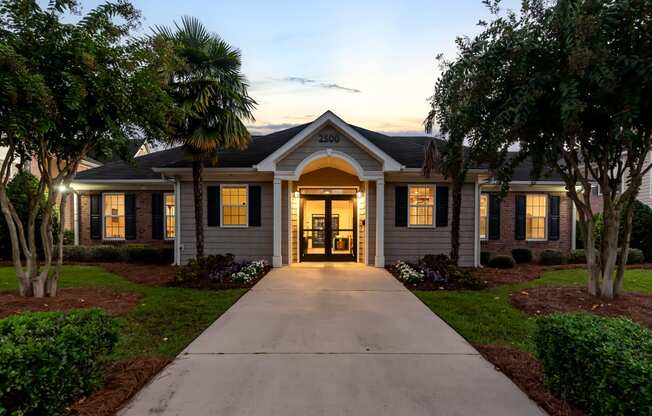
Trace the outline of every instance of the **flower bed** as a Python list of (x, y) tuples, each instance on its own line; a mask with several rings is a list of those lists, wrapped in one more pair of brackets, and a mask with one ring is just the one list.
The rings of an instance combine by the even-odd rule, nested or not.
[(414, 268), (409, 264), (405, 262), (401, 261), (397, 261), (394, 267), (396, 274), (397, 278), (403, 282), (410, 285), (415, 285), (424, 281), (425, 277), (423, 272)]
[(195, 288), (222, 289), (243, 288), (247, 288), (252, 286), (270, 270), (269, 264), (264, 260), (260, 260), (244, 262), (236, 262), (235, 257), (231, 254), (213, 255), (191, 260), (188, 264), (178, 267), (174, 281), (171, 285)]
[(442, 254), (438, 255), (427, 255), (420, 259), (417, 266), (403, 261), (398, 261), (393, 265), (387, 267), (388, 271), (404, 284), (412, 289), (421, 290), (474, 290), (483, 289), (486, 285), (467, 270), (459, 267), (445, 255)]

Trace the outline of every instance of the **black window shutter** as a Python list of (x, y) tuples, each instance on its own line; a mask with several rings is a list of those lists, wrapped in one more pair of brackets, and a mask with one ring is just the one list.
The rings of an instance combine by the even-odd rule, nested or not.
[(90, 196), (90, 238), (94, 240), (101, 240), (102, 238), (101, 220), (102, 202), (102, 194), (94, 194)]
[(132, 193), (128, 193), (124, 195), (125, 207), (125, 239), (130, 240), (136, 239), (136, 195)]
[(491, 240), (500, 240), (500, 230), (501, 202), (499, 196), (496, 194), (489, 194), (489, 204), (488, 208), (489, 212), (489, 233), (488, 238)]
[(249, 186), (249, 204), (248, 208), (249, 214), (249, 226), (254, 226), (256, 227), (261, 226), (261, 186)]
[(220, 186), (207, 186), (207, 226), (211, 227), (220, 226)]
[(446, 186), (436, 186), (436, 227), (448, 227), (449, 196), (449, 188)]
[(151, 196), (152, 196), (151, 214), (152, 216), (152, 239), (157, 240), (162, 240), (164, 237), (164, 194), (161, 192), (153, 192)]
[(517, 240), (525, 240), (526, 234), (526, 195), (520, 194), (515, 195), (516, 210), (515, 239)]
[(549, 205), (548, 228), (548, 239), (554, 241), (559, 240), (560, 236), (560, 196), (549, 196)]
[(406, 227), (408, 218), (408, 186), (395, 186), (395, 227)]

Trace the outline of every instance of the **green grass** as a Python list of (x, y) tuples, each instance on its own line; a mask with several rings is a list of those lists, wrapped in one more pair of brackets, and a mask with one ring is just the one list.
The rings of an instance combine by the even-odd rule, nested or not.
[[(473, 343), (484, 344), (498, 344), (510, 346), (530, 352), (535, 351), (532, 340), (535, 324), (535, 319), (515, 308), (509, 302), (509, 294), (528, 288), (544, 286), (581, 286), (586, 284), (586, 271), (579, 269), (546, 272), (540, 279), (523, 283), (506, 285), (480, 291), (414, 291), (415, 295), (420, 299), (434, 312), (447, 322), (468, 340)], [(652, 270), (633, 270), (626, 270), (624, 290), (652, 294)]]
[[(120, 341), (112, 358), (122, 359), (154, 355), (173, 357), (180, 352), (196, 337), (218, 317), (230, 307), (247, 290), (241, 289), (218, 291), (163, 287), (150, 287), (134, 283), (95, 266), (64, 266), (60, 287), (100, 287), (139, 293), (143, 295), (138, 305), (126, 315), (116, 318), (120, 328)], [(0, 270), (0, 290), (16, 289), (17, 283), (13, 268), (3, 266)]]

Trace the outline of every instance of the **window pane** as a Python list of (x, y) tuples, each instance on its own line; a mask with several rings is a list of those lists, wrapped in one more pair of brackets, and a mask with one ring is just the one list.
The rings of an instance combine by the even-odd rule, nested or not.
[(222, 223), (227, 226), (243, 226), (247, 225), (247, 214), (248, 208), (247, 187), (237, 187), (230, 186), (226, 187), (222, 187)]
[(169, 239), (175, 238), (175, 227), (176, 223), (175, 214), (175, 199), (174, 194), (170, 193), (165, 193), (165, 237)]
[(485, 194), (480, 196), (480, 238), (487, 238), (488, 232), (488, 195)]
[(546, 211), (547, 195), (526, 195), (526, 238), (531, 239), (545, 239)]
[(111, 239), (121, 239), (125, 238), (125, 213), (124, 209), (125, 207), (124, 194), (104, 194), (103, 197), (104, 225), (104, 238)]
[(433, 224), (434, 200), (433, 186), (411, 186), (409, 189), (409, 219), (410, 225), (423, 226), (428, 226)]

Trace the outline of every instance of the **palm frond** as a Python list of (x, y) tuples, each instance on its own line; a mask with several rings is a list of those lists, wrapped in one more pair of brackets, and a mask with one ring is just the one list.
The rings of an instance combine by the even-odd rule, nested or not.
[(422, 175), (426, 177), (426, 178), (430, 178), (431, 174), (436, 171), (441, 173), (442, 161), (442, 154), (436, 140), (432, 139), (426, 146), (424, 150), (424, 158), (422, 168)]

